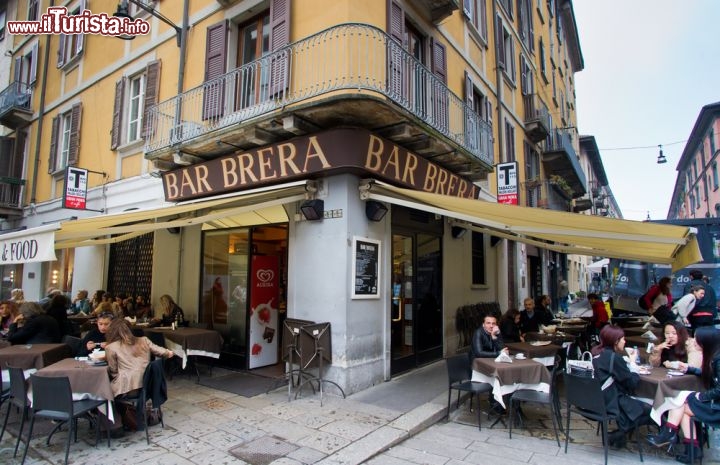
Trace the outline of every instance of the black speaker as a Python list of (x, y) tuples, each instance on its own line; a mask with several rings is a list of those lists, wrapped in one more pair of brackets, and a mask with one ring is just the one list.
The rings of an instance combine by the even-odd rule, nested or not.
[(368, 220), (378, 222), (382, 220), (387, 213), (388, 209), (383, 203), (373, 200), (368, 200), (366, 203), (366, 216)]
[(452, 226), (451, 229), (451, 233), (453, 238), (458, 239), (462, 237), (467, 233), (467, 229), (460, 226)]
[(313, 199), (311, 200), (306, 200), (301, 204), (300, 209), (303, 215), (307, 220), (312, 221), (319, 220), (324, 218), (324, 201), (321, 199)]
[(167, 231), (171, 234), (179, 234), (180, 232), (180, 227), (170, 227), (172, 228), (167, 228)]

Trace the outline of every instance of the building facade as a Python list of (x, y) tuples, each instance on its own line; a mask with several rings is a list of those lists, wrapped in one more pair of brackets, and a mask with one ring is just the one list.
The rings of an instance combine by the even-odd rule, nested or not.
[(720, 102), (704, 105), (701, 110), (684, 148), (676, 169), (678, 174), (669, 207), (667, 219), (696, 219), (720, 216), (720, 178), (718, 172), (718, 152), (720, 145)]
[(80, 289), (147, 295), (155, 305), (163, 293), (174, 297), (193, 321), (221, 332), (225, 340), (223, 364), (248, 369), (281, 361), (279, 341), (284, 317), (332, 324), (332, 365), (328, 374), (350, 393), (463, 348), (456, 326), (456, 309), (471, 302), (498, 302), (501, 309), (520, 306), (523, 297), (554, 293), (558, 281), (569, 273), (566, 253), (496, 235), (429, 204), (421, 208), (393, 190), (399, 188), (459, 198), (508, 203), (567, 212), (578, 211), (591, 188), (580, 163), (573, 75), (584, 67), (570, 0), (374, 0), (365, 2), (328, 0), (68, 0), (12, 0), (7, 3), (7, 21), (40, 21), (50, 7), (65, 7), (69, 16), (90, 12), (147, 24), (147, 34), (127, 34), (122, 38), (92, 34), (4, 34), (11, 72), (0, 106), (0, 122), (5, 128), (2, 174), (2, 230), (7, 233), (24, 228), (54, 232), (55, 260), (14, 260), (1, 265), (6, 287), (23, 287), (28, 298), (40, 298), (49, 286), (74, 294)]

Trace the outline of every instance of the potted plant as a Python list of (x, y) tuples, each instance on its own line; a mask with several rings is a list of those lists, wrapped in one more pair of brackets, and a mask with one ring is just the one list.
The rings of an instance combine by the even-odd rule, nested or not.
[(571, 199), (573, 194), (573, 190), (567, 182), (562, 176), (556, 175), (550, 175), (550, 183), (562, 196), (568, 198), (566, 199)]

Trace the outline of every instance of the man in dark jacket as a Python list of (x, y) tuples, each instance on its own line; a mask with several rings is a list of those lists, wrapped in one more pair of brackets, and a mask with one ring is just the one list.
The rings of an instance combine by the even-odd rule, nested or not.
[(700, 270), (694, 269), (690, 271), (691, 281), (684, 286), (684, 295), (689, 293), (692, 286), (699, 286), (705, 289), (705, 295), (701, 300), (697, 301), (695, 307), (687, 317), (693, 329), (703, 326), (712, 326), (714, 321), (718, 317), (717, 306), (717, 297), (714, 288), (708, 283)]
[[(504, 345), (500, 330), (497, 324), (497, 318), (493, 315), (485, 315), (482, 326), (476, 330), (473, 336), (471, 347), (471, 354), (473, 358), (496, 358), (501, 352), (508, 353), (508, 349)], [(491, 392), (489, 396), (489, 402), (493, 410), (498, 413), (504, 412), (502, 405), (496, 400)]]

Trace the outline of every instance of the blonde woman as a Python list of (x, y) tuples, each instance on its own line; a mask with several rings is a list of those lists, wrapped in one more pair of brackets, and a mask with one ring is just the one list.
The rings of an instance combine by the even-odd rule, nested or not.
[(24, 292), (21, 288), (16, 288), (11, 290), (11, 296), (9, 300), (13, 301), (14, 302), (18, 305), (19, 305), (25, 301)]
[(169, 326), (173, 323), (176, 323), (181, 326), (187, 326), (183, 310), (175, 303), (171, 296), (165, 294), (160, 297), (160, 308), (161, 312), (160, 318), (156, 318), (153, 322), (158, 323), (162, 326)]

